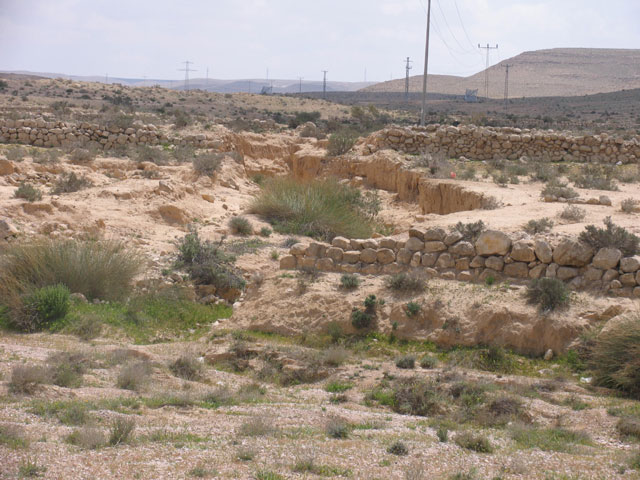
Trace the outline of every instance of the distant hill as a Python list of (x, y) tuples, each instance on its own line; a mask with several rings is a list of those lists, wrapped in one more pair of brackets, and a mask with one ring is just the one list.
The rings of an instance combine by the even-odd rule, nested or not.
[[(489, 68), (489, 98), (502, 98), (504, 94), (505, 70), (502, 65), (507, 63), (514, 66), (510, 69), (509, 86), (510, 98), (558, 96), (574, 96), (613, 92), (628, 89), (640, 88), (640, 50), (622, 49), (596, 49), (569, 48), (525, 52)], [(484, 96), (484, 86), (485, 72), (483, 71), (469, 77), (462, 77), (438, 75), (428, 75), (428, 92), (460, 95), (465, 93), (465, 89), (478, 89), (478, 96)], [(363, 89), (369, 92), (403, 92), (405, 87), (405, 79), (400, 79), (377, 84)], [(410, 91), (419, 92), (422, 88), (422, 75), (410, 77)]]
[[(298, 93), (300, 89), (300, 80), (280, 79), (239, 79), (229, 80), (194, 78), (189, 81), (189, 89), (200, 89), (220, 93), (230, 93), (243, 92), (260, 93), (263, 87), (273, 88), (273, 93)], [(167, 80), (113, 77), (97, 76), (81, 76), (43, 72), (15, 71), (0, 71), (0, 73), (27, 75), (49, 78), (62, 78), (77, 81), (108, 83), (110, 84), (119, 83), (123, 85), (137, 87), (158, 85), (165, 88), (180, 90), (185, 88), (185, 80)], [(351, 82), (327, 81), (327, 91), (336, 92), (350, 92), (359, 90), (374, 84), (374, 82)], [(302, 80), (302, 93), (323, 91), (322, 81), (306, 81)]]

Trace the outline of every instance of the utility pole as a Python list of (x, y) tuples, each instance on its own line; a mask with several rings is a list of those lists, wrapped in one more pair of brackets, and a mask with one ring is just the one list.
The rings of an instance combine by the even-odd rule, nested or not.
[(105, 83), (108, 84), (109, 82), (109, 77), (107, 72), (105, 75)]
[(207, 67), (206, 70), (205, 88), (205, 91), (208, 87), (208, 79), (209, 71), (209, 67)]
[(428, 0), (427, 19), (426, 37), (425, 56), (424, 70), (423, 81), (422, 104), (420, 125), (425, 126), (426, 104), (427, 85), (428, 69), (429, 43), (430, 35), (430, 22), (431, 4), (431, 0)]
[(183, 69), (177, 69), (180, 71), (184, 71), (185, 73), (185, 90), (188, 91), (189, 89), (189, 72), (194, 72), (198, 70), (190, 69), (189, 65), (194, 63), (190, 61), (186, 61), (181, 63), (185, 64), (185, 68)]
[(301, 95), (302, 91), (302, 83), (303, 77), (298, 77), (299, 79), (299, 92)]
[(506, 69), (505, 78), (505, 88), (504, 95), (505, 111), (509, 110), (508, 109), (509, 87), (509, 69), (515, 65), (512, 64), (505, 64), (501, 66)]
[(323, 70), (324, 77), (323, 78), (323, 99), (326, 99), (326, 91), (327, 79), (327, 75), (328, 71), (327, 70)]
[(365, 66), (364, 73), (364, 83), (368, 82), (367, 81), (367, 69)]
[(478, 43), (478, 48), (481, 49), (486, 49), (486, 58), (485, 81), (485, 98), (489, 99), (489, 67), (490, 63), (489, 60), (490, 50), (494, 49), (498, 50), (498, 45), (497, 43), (495, 47), (491, 47), (488, 43), (486, 47), (479, 45)]
[(411, 64), (410, 57), (406, 57), (406, 70), (405, 91), (405, 102), (409, 103), (408, 102), (409, 98), (409, 82), (410, 70), (413, 68), (409, 65)]

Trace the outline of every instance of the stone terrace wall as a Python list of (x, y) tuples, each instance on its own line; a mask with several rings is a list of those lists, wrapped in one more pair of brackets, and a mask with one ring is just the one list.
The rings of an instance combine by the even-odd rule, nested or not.
[(505, 158), (515, 160), (525, 156), (546, 161), (565, 161), (615, 163), (640, 163), (640, 139), (636, 137), (630, 140), (625, 140), (620, 137), (613, 137), (605, 133), (591, 136), (574, 136), (568, 133), (511, 128), (493, 128), (462, 125), (458, 127), (437, 125), (429, 125), (425, 127), (391, 128), (382, 130), (373, 134), (365, 140), (365, 153), (372, 153), (378, 150), (388, 148), (412, 154), (425, 152), (440, 153), (456, 158), (462, 156), (474, 160), (488, 160), (496, 158)]
[(83, 141), (90, 141), (103, 146), (104, 150), (119, 145), (135, 144), (155, 145), (166, 142), (177, 144), (188, 144), (201, 148), (215, 148), (220, 146), (220, 140), (212, 139), (202, 134), (182, 137), (170, 138), (153, 125), (143, 125), (135, 122), (132, 127), (126, 129), (113, 126), (109, 127), (87, 122), (77, 123), (72, 123), (56, 121), (46, 121), (42, 119), (32, 119), (18, 120), (0, 119), (0, 143), (16, 143), (46, 147), (57, 147), (72, 144)]
[(557, 278), (567, 282), (572, 289), (594, 289), (606, 291), (617, 296), (640, 297), (640, 256), (626, 257), (617, 249), (605, 248), (597, 252), (587, 245), (575, 239), (564, 239), (554, 248), (544, 239), (513, 241), (506, 234), (496, 231), (484, 231), (474, 243), (466, 241), (459, 232), (448, 232), (441, 228), (422, 229), (412, 228), (407, 241), (399, 241), (389, 238), (356, 240), (337, 237), (329, 244), (314, 242), (309, 244), (299, 243), (291, 247), (290, 254), (281, 258), (280, 269), (315, 268), (321, 271), (369, 274), (393, 274), (411, 270), (423, 271), (427, 276), (464, 281), (484, 281), (491, 276), (498, 280), (504, 278), (523, 281), (543, 277)]

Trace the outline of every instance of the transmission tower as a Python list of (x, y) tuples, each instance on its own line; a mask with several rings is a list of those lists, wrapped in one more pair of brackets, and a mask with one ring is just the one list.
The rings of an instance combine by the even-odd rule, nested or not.
[(409, 83), (410, 71), (412, 68), (410, 64), (412, 63), (409, 56), (406, 59), (406, 70), (405, 91), (405, 102), (408, 102), (409, 98)]
[(327, 79), (327, 75), (328, 71), (327, 70), (323, 70), (324, 77), (323, 78), (323, 99), (326, 99), (326, 93)]
[(178, 71), (184, 71), (185, 73), (185, 90), (189, 91), (189, 72), (194, 72), (198, 70), (190, 69), (189, 65), (194, 63), (190, 61), (181, 62), (186, 65), (184, 69), (178, 69)]
[(485, 98), (489, 99), (489, 67), (490, 63), (489, 59), (490, 55), (490, 51), (494, 49), (497, 50), (499, 45), (497, 43), (495, 47), (491, 47), (488, 43), (486, 47), (477, 44), (479, 49), (486, 49), (486, 58), (485, 81)]
[(505, 84), (504, 97), (505, 111), (509, 110), (508, 109), (509, 87), (509, 69), (515, 65), (512, 64), (505, 64), (501, 66), (506, 69), (505, 76)]

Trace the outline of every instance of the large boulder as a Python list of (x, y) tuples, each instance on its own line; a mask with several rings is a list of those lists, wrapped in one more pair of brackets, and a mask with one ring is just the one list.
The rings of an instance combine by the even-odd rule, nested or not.
[(527, 242), (522, 241), (518, 241), (513, 244), (510, 256), (514, 260), (518, 262), (530, 262), (535, 261), (536, 258), (534, 250)]
[(640, 256), (635, 256), (633, 257), (628, 257), (620, 259), (620, 266), (622, 271), (626, 273), (631, 273), (640, 270)]
[(505, 255), (508, 253), (512, 243), (510, 238), (502, 232), (489, 230), (491, 231), (486, 231), (481, 234), (475, 244), (477, 254), (482, 256), (499, 255)]
[(551, 247), (547, 241), (539, 239), (535, 241), (534, 248), (535, 253), (538, 259), (542, 262), (548, 264), (552, 262), (553, 256), (553, 252)]
[(621, 259), (622, 255), (621, 251), (615, 248), (601, 248), (596, 254), (593, 258), (592, 262), (593, 266), (599, 269), (605, 270), (610, 269), (617, 267), (618, 263)]
[(581, 241), (573, 239), (565, 239), (554, 249), (553, 256), (553, 261), (561, 266), (571, 266), (578, 267), (587, 266), (593, 257), (593, 248)]

